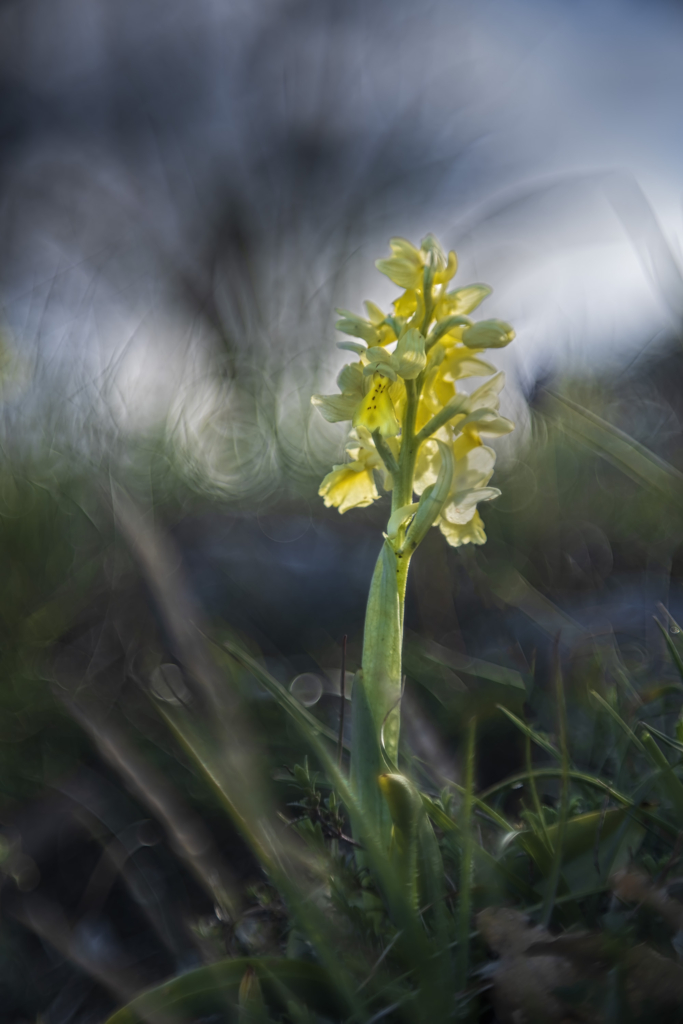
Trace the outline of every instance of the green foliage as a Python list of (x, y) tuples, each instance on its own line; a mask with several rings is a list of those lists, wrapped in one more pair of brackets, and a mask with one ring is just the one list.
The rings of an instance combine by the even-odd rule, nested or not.
[(54, 695), (45, 676), (50, 672), (47, 655), (52, 644), (72, 628), (92, 592), (101, 568), (102, 549), (106, 545), (97, 522), (97, 510), (85, 480), (63, 478), (43, 466), (6, 464), (0, 466), (0, 563), (3, 567), (0, 599), (0, 802), (11, 802), (33, 797), (53, 773), (64, 772), (77, 763), (84, 746), (81, 734)]
[[(237, 814), (229, 777), (216, 765), (216, 741), (197, 741), (208, 726), (189, 723), (186, 713), (165, 716), (213, 786), (225, 793), (225, 805), (251, 842), (273, 884), (282, 892), (291, 920), (291, 937), (303, 937), (310, 961), (290, 957), (300, 938), (283, 950), (282, 958), (235, 961), (193, 972), (141, 998), (111, 1020), (118, 1024), (172, 1011), (186, 1018), (210, 1005), (226, 1018), (304, 1020), (327, 1019), (437, 1021), (478, 1018), (486, 991), (487, 943), (496, 948), (488, 924), (476, 938), (477, 914), (493, 904), (516, 906), (553, 927), (589, 927), (613, 943), (604, 961), (612, 981), (578, 983), (565, 991), (567, 1005), (602, 1007), (602, 992), (612, 992), (612, 1004), (633, 1007), (624, 994), (624, 977), (635, 938), (628, 899), (614, 900), (615, 879), (638, 868), (654, 881), (677, 862), (683, 810), (678, 706), (666, 730), (645, 724), (646, 709), (670, 698), (681, 702), (677, 684), (643, 685), (608, 649), (596, 653), (586, 694), (599, 743), (587, 757), (576, 723), (576, 689), (570, 701), (556, 653), (554, 715), (549, 718), (538, 704), (536, 722), (527, 719), (530, 698), (534, 704), (534, 676), (410, 640), (404, 662), (412, 676), (453, 716), (497, 716), (520, 734), (526, 753), (526, 767), (486, 790), (477, 792), (474, 718), (467, 732), (463, 786), (452, 780), (439, 792), (410, 758), (401, 772), (385, 747), (376, 751), (373, 770), (380, 778), (374, 805), (360, 798), (334, 757), (334, 734), (303, 709), (251, 654), (231, 640), (228, 676), (240, 665), (264, 687), (296, 729), (318, 767), (313, 771), (307, 758), (290, 771), (297, 798), (287, 803), (289, 825), (303, 845), (265, 852), (258, 824), (247, 807)], [(605, 452), (650, 486), (647, 453), (636, 446), (631, 459), (627, 441), (593, 417), (583, 436), (597, 446), (606, 435)], [(681, 673), (682, 658), (673, 637), (660, 625), (673, 666)], [(455, 669), (473, 681), (470, 698), (443, 673)], [(642, 913), (637, 939), (662, 940)], [(385, 817), (367, 810), (384, 799), (392, 836), (387, 848)], [(373, 738), (373, 717), (368, 708), (368, 729), (356, 733)], [(656, 462), (659, 485), (664, 486), (666, 468)], [(609, 750), (610, 774), (604, 772), (604, 748)], [(581, 413), (572, 405), (573, 431)], [(554, 609), (536, 602), (546, 616)], [(658, 741), (674, 755), (670, 761)]]
[[(431, 1024), (491, 1015), (491, 989), (507, 968), (522, 979), (528, 969), (542, 988), (543, 960), (563, 958), (574, 970), (560, 997), (581, 1020), (642, 1019), (642, 1007), (667, 1020), (661, 992), (678, 992), (677, 936), (683, 919), (666, 886), (681, 870), (683, 819), (683, 660), (679, 625), (669, 616), (658, 622), (659, 663), (637, 664), (613, 636), (597, 639), (554, 602), (550, 582), (575, 568), (555, 567), (538, 554), (562, 516), (585, 517), (596, 464), (607, 463), (626, 479), (590, 519), (606, 534), (660, 544), (681, 534), (680, 473), (576, 400), (553, 397), (531, 427), (546, 439), (530, 449), (525, 469), (501, 473), (504, 499), (524, 501), (520, 514), (492, 509), (486, 520), (492, 547), (472, 562), (467, 555), (454, 564), (481, 588), (493, 616), (497, 603), (516, 610), (557, 644), (549, 684), (537, 666), (494, 653), (474, 659), (438, 639), (409, 635), (400, 651), (394, 549), (383, 548), (375, 588), (385, 594), (371, 616), (391, 655), (392, 693), (365, 695), (361, 674), (354, 680), (356, 771), (372, 789), (369, 797), (338, 755), (338, 732), (316, 709), (303, 708), (257, 653), (219, 624), (198, 621), (155, 532), (122, 491), (115, 499), (118, 526), (155, 599), (175, 658), (194, 688), (188, 703), (167, 701), (151, 690), (142, 698), (156, 731), (144, 739), (129, 729), (139, 764), (176, 759), (180, 767), (167, 775), (175, 787), (191, 778), (195, 806), (219, 808), (237, 829), (261, 867), (262, 879), (252, 890), (219, 887), (200, 858), (190, 863), (237, 939), (223, 944), (214, 962), (149, 989), (111, 1017), (110, 1024), (189, 1024), (205, 1015), (246, 1024), (275, 1021)], [(16, 472), (4, 482), (0, 537), (6, 584), (0, 598), (0, 752), (5, 802), (32, 796), (46, 782), (45, 758), (54, 756), (52, 774), (75, 763), (86, 740), (52, 694), (63, 683), (61, 653), (96, 585), (112, 540), (78, 483), (48, 487)], [(448, 739), (460, 738), (460, 761), (451, 778), (387, 727), (403, 669), (409, 677), (407, 689)], [(518, 743), (516, 768), (486, 788), (478, 784), (480, 764), (491, 757), (491, 724)], [(239, 928), (254, 905), (274, 926), (259, 955), (251, 955)], [(23, 886), (33, 867), (9, 837), (0, 849), (3, 874)], [(433, 492), (425, 489), (422, 503), (392, 517), (397, 536), (411, 514), (416, 528)], [(538, 482), (555, 474), (561, 486), (534, 493), (529, 474)], [(586, 565), (579, 586), (593, 587), (600, 567)], [(129, 762), (126, 781), (137, 778), (143, 803), (147, 781)], [(499, 911), (514, 912), (502, 941)], [(91, 727), (89, 743), (104, 745), (105, 733)]]

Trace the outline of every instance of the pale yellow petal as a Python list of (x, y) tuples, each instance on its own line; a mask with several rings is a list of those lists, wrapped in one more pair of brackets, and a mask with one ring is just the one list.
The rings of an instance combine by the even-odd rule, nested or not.
[(409, 317), (417, 310), (417, 295), (415, 289), (408, 289), (405, 293), (393, 302), (394, 310), (396, 315), (405, 318)]
[(454, 381), (473, 376), (488, 376), (496, 372), (495, 367), (486, 361), (481, 359), (466, 348), (458, 346), (449, 350), (444, 360), (443, 367), (443, 374), (446, 379)]
[(500, 492), (497, 488), (487, 487), (476, 487), (468, 490), (456, 493), (451, 501), (446, 504), (441, 514), (443, 519), (454, 525), (462, 525), (470, 521), (474, 515), (478, 504), (483, 501), (488, 501), (500, 496)]
[(437, 271), (434, 276), (434, 284), (436, 285), (445, 284), (453, 278), (457, 270), (457, 258), (455, 252), (450, 251), (448, 255), (447, 263), (444, 269)]
[(414, 328), (401, 333), (394, 355), (394, 363), (397, 373), (405, 379), (415, 379), (424, 369), (426, 365), (425, 340), (422, 334)]
[(476, 510), (475, 514), (469, 522), (459, 525), (453, 524), (441, 519), (439, 523), (439, 528), (449, 544), (455, 547), (470, 543), (480, 545), (486, 543), (486, 536), (483, 521)]
[(345, 365), (340, 372), (337, 378), (337, 385), (343, 394), (357, 395), (359, 400), (363, 395), (363, 365), (359, 362)]
[(492, 289), (484, 284), (475, 284), (455, 290), (442, 296), (435, 311), (437, 319), (450, 315), (467, 315), (479, 306), (482, 301), (491, 293)]
[(359, 396), (339, 395), (313, 395), (310, 402), (318, 408), (325, 419), (331, 423), (352, 420), (360, 401)]
[(366, 468), (364, 463), (354, 462), (336, 467), (323, 479), (318, 492), (324, 499), (326, 507), (337, 507), (342, 514), (352, 508), (368, 506), (379, 497), (375, 484), (372, 470)]

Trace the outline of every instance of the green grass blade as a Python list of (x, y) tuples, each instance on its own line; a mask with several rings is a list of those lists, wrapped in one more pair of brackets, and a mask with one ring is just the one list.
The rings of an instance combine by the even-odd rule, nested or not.
[(526, 688), (523, 676), (516, 670), (462, 654), (435, 642), (420, 637), (415, 633), (407, 631), (404, 656), (409, 658), (417, 682), (421, 682), (421, 669), (432, 663), (449, 668), (454, 671), (503, 686), (515, 688), (525, 694)]
[(473, 844), (472, 817), (475, 763), (476, 719), (472, 718), (468, 724), (465, 769), (465, 791), (459, 817), (462, 836), (459, 897), (457, 924), (457, 943), (455, 967), (455, 991), (462, 994), (466, 989), (469, 971), (469, 939), (471, 924), (471, 898), (473, 857), (472, 848)]
[(528, 725), (501, 704), (496, 707), (525, 735), (545, 751), (558, 760), (562, 762), (562, 754), (548, 739)]
[(668, 736), (663, 732), (651, 725), (647, 726), (648, 731), (680, 754), (683, 754), (683, 744), (676, 740)]
[[(553, 851), (557, 849), (558, 841), (562, 839), (562, 871), (561, 880), (563, 891), (579, 892), (593, 872), (598, 875), (602, 888), (607, 887), (609, 876), (616, 867), (624, 866), (623, 861), (634, 856), (645, 835), (645, 826), (630, 809), (622, 807), (592, 811), (569, 818), (562, 830), (559, 823), (548, 827), (547, 834)], [(554, 862), (553, 856), (542, 843), (540, 836), (529, 829), (516, 833), (506, 850), (514, 846), (521, 847), (536, 863), (542, 875), (547, 879), (551, 876)], [(560, 893), (556, 890), (555, 901)]]
[(590, 695), (607, 713), (625, 734), (637, 749), (642, 753), (644, 753), (643, 745), (631, 728), (601, 695), (594, 690), (590, 690)]
[(231, 1021), (238, 1018), (237, 1002), (239, 986), (247, 970), (252, 969), (270, 1002), (280, 1003), (277, 987), (271, 984), (271, 978), (275, 979), (309, 1008), (334, 1020), (343, 1019), (351, 1010), (330, 982), (326, 972), (318, 965), (305, 961), (290, 959), (265, 957), (261, 958), (243, 958), (221, 962), (185, 973), (141, 994), (124, 1008), (119, 1010), (108, 1019), (106, 1024), (151, 1024), (175, 1022), (179, 1024), (191, 1024), (200, 1016), (228, 1010)]
[(649, 731), (644, 729), (641, 735), (644, 750), (653, 765), (659, 769), (662, 789), (673, 807), (679, 820), (679, 829), (683, 823), (683, 784), (675, 774), (671, 765), (656, 743)]
[[(337, 763), (332, 748), (321, 740), (322, 733), (316, 719), (316, 727), (312, 728), (302, 706), (295, 701), (295, 706), (289, 706), (288, 710), (299, 733), (320, 762), (331, 784), (343, 802), (351, 818), (354, 828), (360, 836), (366, 853), (377, 866), (380, 878), (388, 872), (386, 854), (386, 847), (381, 846), (377, 833), (376, 820), (369, 818), (353, 790), (346, 776)], [(277, 681), (254, 659), (237, 645), (231, 643), (230, 648), (232, 655), (247, 668), (269, 690)], [(383, 878), (390, 891), (396, 883), (395, 879)], [(378, 774), (385, 769), (382, 761), (377, 762), (381, 766)], [(381, 794), (377, 786), (377, 792), (381, 800)]]
[(683, 474), (627, 434), (579, 404), (552, 391), (546, 391), (548, 406), (563, 429), (591, 448), (637, 482), (680, 506), (683, 502)]
[(569, 776), (570, 766), (568, 746), (566, 707), (562, 674), (556, 644), (556, 687), (562, 768), (559, 816), (553, 854), (553, 862), (542, 917), (542, 925), (547, 928), (551, 919), (561, 873), (564, 837), (566, 828), (569, 802)]
[[(639, 807), (635, 800), (616, 789), (597, 776), (573, 769), (568, 772), (569, 779), (600, 790), (621, 804), (630, 808), (633, 815), (644, 823), (651, 823), (675, 838), (678, 834), (679, 830), (670, 822), (645, 807)], [(526, 780), (528, 774), (527, 771), (513, 774), (480, 794), (480, 800), (486, 800)], [(547, 767), (533, 770), (533, 777), (538, 778), (562, 778), (562, 768)], [(641, 783), (641, 788), (646, 788), (656, 776), (656, 772)]]
[(311, 883), (318, 879), (319, 883), (325, 883), (324, 872), (304, 846), (297, 843), (295, 837), (268, 809), (254, 805), (253, 814), (241, 814), (232, 797), (230, 776), (226, 780), (219, 751), (186, 715), (165, 706), (160, 710), (176, 737), (201, 771), (228, 811), (275, 885), (280, 889), (301, 929), (306, 934), (342, 999), (359, 1011), (365, 1000), (354, 998), (355, 982), (336, 953), (334, 932), (324, 912), (310, 897)]
[[(682, 680), (683, 680), (683, 660), (668, 631), (664, 625), (655, 617), (654, 620), (660, 630), (661, 631), (674, 663)], [(674, 623), (679, 630), (681, 629)]]
[[(536, 901), (539, 897), (538, 893), (525, 881), (498, 860), (479, 844), (475, 843), (473, 847), (474, 856), (481, 862), (483, 868), (494, 874), (499, 875), (512, 891), (525, 900)], [(445, 811), (426, 795), (422, 793), (422, 799), (429, 816), (444, 833), (454, 832), (459, 837), (462, 845), (462, 832), (459, 824), (447, 815)], [(511, 833), (509, 825), (506, 830)]]
[(338, 736), (335, 731), (329, 728), (308, 711), (297, 699), (250, 654), (234, 641), (229, 640), (222, 640), (221, 645), (236, 661), (249, 670), (254, 677), (275, 699), (286, 713), (296, 720), (298, 724), (304, 725), (316, 733), (337, 744)]
[[(484, 814), (490, 821), (506, 833), (511, 830), (509, 822), (494, 809), (478, 796), (473, 795), (473, 803), (477, 810)], [(445, 779), (448, 785), (455, 789), (461, 796), (465, 795), (466, 789), (465, 787), (449, 779)], [(423, 800), (427, 798), (423, 794)]]
[(525, 737), (525, 758), (528, 780), (532, 796), (532, 800), (536, 817), (539, 823), (539, 834), (544, 847), (550, 854), (552, 850), (552, 845), (548, 837), (544, 814), (539, 797), (535, 778), (533, 774), (533, 769), (531, 753), (531, 737), (527, 734)]
[[(426, 935), (420, 918), (411, 904), (387, 855), (387, 849), (377, 821), (370, 816), (338, 765), (332, 748), (322, 741), (319, 732), (310, 728), (302, 715), (294, 714), (293, 719), (302, 737), (308, 744), (349, 813), (354, 833), (362, 844), (362, 858), (373, 874), (383, 895), (393, 922), (403, 935), (397, 947), (411, 964), (417, 978), (421, 980), (427, 1004), (438, 1007), (441, 997), (439, 979), (434, 975), (439, 959), (434, 957), (434, 950)], [(268, 673), (246, 654), (245, 663), (256, 676)], [(323, 959), (325, 965), (331, 972), (334, 966), (329, 959)], [(243, 653), (237, 649), (235, 655), (239, 660)]]

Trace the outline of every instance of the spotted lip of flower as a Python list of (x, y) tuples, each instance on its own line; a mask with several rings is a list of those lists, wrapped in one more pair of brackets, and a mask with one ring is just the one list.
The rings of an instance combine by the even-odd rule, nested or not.
[(355, 412), (352, 421), (354, 427), (365, 427), (371, 433), (378, 430), (383, 437), (393, 437), (399, 433), (400, 427), (393, 405), (390, 392), (392, 382), (389, 378), (377, 373), (374, 377), (371, 388)]

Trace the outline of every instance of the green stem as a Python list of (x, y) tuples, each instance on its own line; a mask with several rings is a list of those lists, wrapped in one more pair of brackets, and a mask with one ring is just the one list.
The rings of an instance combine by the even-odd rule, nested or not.
[(413, 492), (413, 480), (417, 450), (414, 444), (415, 428), (420, 393), (422, 385), (422, 375), (415, 380), (405, 380), (406, 402), (403, 419), (401, 435), (401, 447), (398, 466), (398, 472), (394, 482), (394, 487), (392, 497), (392, 511), (411, 503)]
[(457, 415), (461, 415), (467, 411), (468, 395), (459, 395), (431, 418), (415, 437), (415, 442), (419, 445)]
[[(365, 812), (377, 822), (384, 842), (388, 846), (391, 829), (391, 821), (386, 803), (379, 788), (378, 779), (383, 772), (397, 770), (402, 679), (402, 646), (405, 597), (411, 552), (401, 551), (407, 527), (401, 526), (394, 541), (386, 540), (379, 555), (371, 584), (365, 621), (362, 668), (355, 678), (352, 706), (353, 726), (351, 781)], [(397, 460), (386, 442), (376, 431), (373, 435), (376, 448), (393, 479), (392, 513), (412, 502), (415, 465), (419, 445), (415, 439), (418, 406), (424, 375), (405, 381), (406, 399), (402, 424), (400, 453)], [(431, 276), (425, 275), (425, 316), (421, 332), (426, 333), (432, 315)]]
[[(362, 808), (369, 820), (376, 821), (384, 846), (388, 846), (391, 829), (391, 820), (378, 783), (379, 775), (391, 769), (397, 761), (400, 719), (402, 623), (402, 604), (399, 597), (399, 579), (405, 574), (399, 570), (395, 553), (389, 541), (384, 542), (376, 564), (370, 588), (366, 613), (361, 671), (355, 676), (352, 702), (352, 717), (353, 725), (351, 763), (351, 782)], [(382, 737), (386, 753), (386, 758), (382, 750)]]

